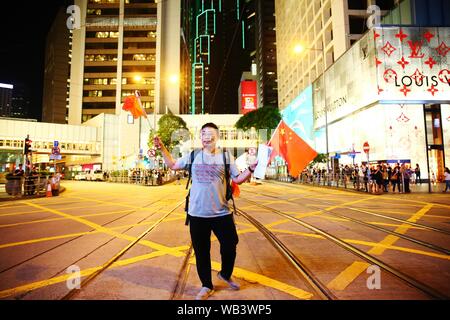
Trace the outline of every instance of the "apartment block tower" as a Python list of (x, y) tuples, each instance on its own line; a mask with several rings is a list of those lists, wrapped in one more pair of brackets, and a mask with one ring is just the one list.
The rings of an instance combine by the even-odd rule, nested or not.
[[(174, 113), (179, 113), (179, 85), (176, 80), (179, 75), (180, 23), (180, 0), (167, 1), (147, 0), (75, 0), (75, 8), (72, 15), (75, 19), (80, 19), (79, 24), (75, 21), (71, 37), (70, 86), (68, 124), (79, 124), (101, 113), (120, 114), (124, 98), (139, 89), (142, 103), (147, 113), (159, 112), (169, 109)], [(169, 79), (176, 79), (171, 83)]]

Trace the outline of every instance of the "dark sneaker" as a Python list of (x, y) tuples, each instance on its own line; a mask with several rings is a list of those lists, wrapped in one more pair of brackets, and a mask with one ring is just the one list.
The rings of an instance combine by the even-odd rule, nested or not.
[(202, 287), (198, 294), (197, 295), (195, 299), (196, 300), (205, 300), (214, 293), (214, 290), (207, 287)]
[(240, 289), (240, 285), (232, 280), (230, 277), (230, 279), (226, 279), (222, 276), (220, 272), (218, 272), (217, 277), (221, 280), (227, 283), (229, 287), (233, 290), (238, 290)]

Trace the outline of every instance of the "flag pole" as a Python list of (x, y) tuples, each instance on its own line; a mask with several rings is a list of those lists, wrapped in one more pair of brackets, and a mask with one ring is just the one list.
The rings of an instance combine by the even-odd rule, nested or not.
[[(139, 90), (135, 90), (135, 96), (137, 97), (139, 105), (144, 114), (150, 129), (152, 126), (148, 118), (148, 116), (146, 112), (144, 107), (142, 106), (141, 99), (140, 100), (141, 96)], [(156, 129), (155, 122), (153, 128), (156, 132)]]
[(283, 121), (282, 118), (273, 132), (270, 139), (266, 144), (269, 145), (269, 144), (277, 131), (279, 127)]

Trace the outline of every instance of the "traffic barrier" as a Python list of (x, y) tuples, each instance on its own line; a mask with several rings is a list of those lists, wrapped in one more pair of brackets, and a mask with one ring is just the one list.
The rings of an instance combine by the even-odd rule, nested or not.
[(50, 182), (47, 186), (46, 197), (52, 197), (52, 190)]

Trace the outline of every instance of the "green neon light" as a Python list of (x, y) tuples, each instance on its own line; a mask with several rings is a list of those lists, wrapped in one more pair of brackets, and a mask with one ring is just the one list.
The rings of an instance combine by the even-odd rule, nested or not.
[(197, 63), (193, 63), (192, 79), (192, 96), (191, 113), (195, 115), (195, 106), (196, 102), (195, 98), (195, 94), (196, 88), (195, 90), (196, 80), (196, 66), (201, 66), (201, 77), (202, 81), (201, 88), (201, 101), (202, 109), (201, 113), (204, 114), (204, 94), (205, 96), (204, 89), (204, 64), (201, 62)]
[(236, 19), (239, 20), (239, 10), (240, 12), (239, 7), (239, 0), (236, 0)]
[(245, 24), (243, 20), (242, 23), (242, 48), (245, 49)]
[(205, 32), (204, 34), (206, 35), (210, 33), (208, 29), (208, 21), (209, 21), (208, 17), (209, 15), (208, 14), (212, 13), (213, 21), (213, 34), (217, 33), (216, 32), (216, 18), (215, 9), (207, 9), (200, 13), (196, 18), (196, 35), (198, 38), (199, 34), (199, 29), (198, 27), (199, 23), (199, 19), (204, 13), (205, 15)]
[(191, 88), (191, 114), (194, 115), (195, 113), (195, 64), (196, 63), (192, 64), (192, 71)]

